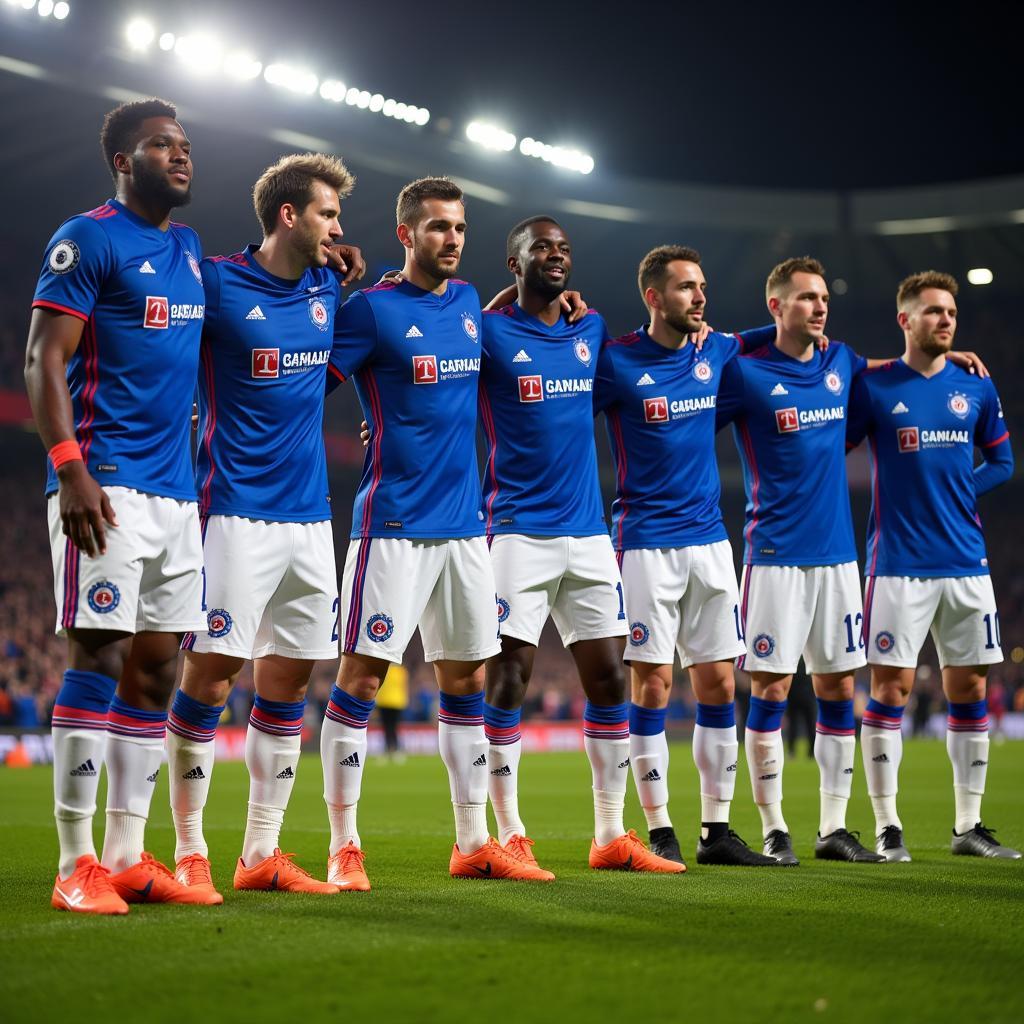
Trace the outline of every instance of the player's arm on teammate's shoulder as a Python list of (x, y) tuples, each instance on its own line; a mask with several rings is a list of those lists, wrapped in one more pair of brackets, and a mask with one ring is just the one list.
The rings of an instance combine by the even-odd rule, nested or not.
[(856, 375), (853, 380), (850, 391), (850, 397), (846, 425), (846, 452), (850, 451), (857, 447), (869, 433), (873, 432), (874, 426), (871, 415), (871, 407), (869, 391), (862, 375)]
[(25, 379), (34, 418), (43, 443), (55, 467), (59, 483), (60, 511), (64, 534), (85, 554), (91, 556), (106, 552), (106, 524), (117, 526), (115, 513), (107, 495), (89, 473), (82, 458), (76, 435), (71, 398), (66, 379), (66, 365), (78, 348), (86, 322), (81, 317), (47, 308), (33, 309), (26, 352)]
[[(576, 323), (587, 313), (589, 306), (578, 291), (572, 290), (565, 290), (559, 297), (563, 313), (569, 323)], [(487, 310), (494, 310), (502, 308), (515, 302), (518, 296), (517, 286), (512, 284), (497, 293), (483, 308)]]
[(366, 271), (366, 264), (359, 247), (345, 243), (330, 246), (328, 256), (331, 265), (341, 276), (341, 286), (345, 287), (363, 278)]
[(974, 440), (984, 460), (975, 468), (974, 475), (976, 494), (981, 495), (1008, 481), (1013, 476), (1014, 462), (1009, 435), (1002, 412), (1001, 404), (993, 382), (990, 377), (982, 384), (984, 391), (980, 415), (976, 425)]
[(715, 410), (716, 414), (715, 423), (716, 432), (721, 430), (743, 413), (745, 388), (742, 372), (737, 359), (732, 359), (724, 364)]
[(325, 388), (328, 394), (346, 380), (371, 358), (377, 343), (377, 330), (376, 319), (365, 292), (356, 292), (338, 309), (335, 316), (331, 352), (326, 373)]
[[(990, 376), (988, 369), (980, 357), (972, 351), (951, 351), (946, 354), (946, 359), (955, 365), (959, 366), (973, 375), (985, 378)], [(896, 361), (899, 357), (889, 357), (887, 358), (869, 358), (865, 360), (867, 369), (875, 369)]]

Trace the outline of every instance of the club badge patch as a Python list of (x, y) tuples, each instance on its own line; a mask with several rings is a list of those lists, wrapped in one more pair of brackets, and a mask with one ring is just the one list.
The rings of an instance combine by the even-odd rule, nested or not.
[(830, 371), (825, 374), (824, 381), (825, 387), (832, 393), (837, 395), (841, 393), (843, 388), (843, 381), (841, 376), (835, 371)]
[(704, 384), (708, 383), (713, 379), (714, 373), (711, 363), (706, 359), (698, 359), (694, 364), (692, 371), (693, 378), (699, 382)]
[(775, 647), (775, 641), (773, 637), (767, 634), (763, 633), (757, 635), (753, 642), (753, 649), (756, 655), (761, 658), (765, 658), (769, 657), (774, 653)]
[(322, 331), (326, 331), (329, 326), (330, 315), (326, 304), (321, 298), (313, 298), (309, 300), (309, 315), (312, 322), (316, 327)]
[(100, 614), (106, 614), (112, 612), (118, 607), (120, 600), (120, 593), (118, 587), (107, 579), (96, 583), (91, 587), (88, 593), (88, 602), (91, 609)]
[(643, 623), (638, 621), (631, 624), (630, 629), (629, 641), (632, 646), (638, 647), (647, 643), (650, 635), (649, 628)]
[(875, 643), (877, 650), (881, 653), (887, 653), (892, 650), (895, 642), (894, 635), (888, 631), (881, 631), (876, 636)]
[(961, 419), (965, 419), (968, 415), (970, 411), (970, 401), (967, 396), (960, 392), (954, 392), (949, 395), (947, 405), (950, 411), (956, 416)]
[(214, 609), (209, 611), (207, 619), (208, 627), (208, 635), (213, 638), (218, 638), (226, 635), (232, 629), (233, 621), (229, 613), (223, 609)]
[(592, 358), (591, 348), (583, 338), (574, 338), (573, 349), (576, 357), (584, 366), (589, 366)]
[(462, 315), (462, 325), (466, 334), (474, 343), (478, 342), (479, 332), (478, 326), (473, 316), (465, 311)]
[(199, 283), (202, 284), (201, 270), (198, 262), (192, 254), (186, 250), (186, 255), (189, 266), (194, 276)]
[(48, 261), (49, 268), (53, 274), (65, 274), (75, 269), (80, 261), (80, 251), (76, 243), (70, 239), (63, 239), (56, 243), (50, 253)]
[(366, 625), (366, 632), (369, 639), (375, 643), (381, 643), (386, 641), (393, 635), (393, 620), (388, 616), (382, 613), (376, 613), (369, 618)]
[(497, 596), (496, 600), (498, 620), (500, 624), (508, 619), (510, 612), (510, 603), (505, 599)]

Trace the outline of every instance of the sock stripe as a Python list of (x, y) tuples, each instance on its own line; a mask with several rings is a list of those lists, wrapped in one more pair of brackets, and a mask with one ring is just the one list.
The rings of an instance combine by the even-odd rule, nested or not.
[(900, 731), (902, 723), (902, 715), (898, 717), (894, 717), (873, 711), (869, 708), (862, 714), (862, 725), (866, 727), (873, 727), (886, 730)]
[(591, 738), (615, 740), (624, 739), (629, 740), (629, 726), (628, 719), (618, 723), (610, 723), (596, 722), (585, 719), (583, 729), (584, 735)]
[(484, 726), (485, 735), (489, 742), (494, 745), (506, 745), (514, 743), (521, 739), (521, 733), (520, 726), (516, 725), (507, 727), (498, 727), (490, 725), (485, 721)]
[(438, 721), (449, 725), (466, 726), (484, 726), (484, 719), (482, 714), (477, 715), (463, 714), (442, 707), (439, 711), (438, 716)]
[(130, 713), (126, 713), (122, 710), (115, 711), (112, 707), (107, 716), (107, 731), (112, 734), (130, 738), (143, 738), (163, 740), (165, 736), (166, 726), (166, 715), (157, 721), (139, 718)]
[(80, 708), (57, 704), (53, 707), (51, 726), (55, 728), (68, 728), (100, 730), (107, 730), (108, 713), (92, 711)]
[(300, 736), (303, 728), (303, 721), (301, 717), (297, 719), (282, 718), (254, 705), (249, 720), (250, 726), (260, 731), (271, 735), (286, 736)]
[(960, 719), (949, 716), (947, 718), (947, 730), (954, 732), (987, 732), (989, 728), (989, 721), (987, 716), (980, 719)]
[(169, 714), (167, 724), (167, 730), (183, 738), (199, 742), (210, 742), (215, 739), (216, 727), (204, 728), (180, 717), (172, 709)]
[(355, 716), (337, 704), (336, 704), (332, 697), (325, 710), (325, 717), (335, 722), (352, 728), (363, 729), (367, 728), (368, 722), (368, 718), (363, 718)]

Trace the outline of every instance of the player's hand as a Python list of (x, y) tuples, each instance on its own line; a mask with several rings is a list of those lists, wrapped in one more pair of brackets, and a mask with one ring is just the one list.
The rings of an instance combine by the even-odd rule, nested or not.
[(361, 428), (360, 437), (363, 443), (364, 448), (368, 447), (371, 435), (370, 429), (367, 422), (365, 420), (361, 422)]
[(77, 460), (63, 465), (58, 472), (59, 486), (59, 505), (63, 532), (79, 550), (89, 557), (106, 553), (106, 525), (118, 526), (116, 516), (108, 497), (101, 487), (89, 474), (83, 462)]
[(817, 347), (820, 352), (824, 353), (827, 349), (830, 343), (828, 338), (826, 335), (822, 335), (822, 336), (817, 343)]
[(363, 258), (359, 247), (345, 243), (341, 243), (328, 248), (328, 259), (343, 276), (341, 283), (343, 287), (362, 279), (366, 271), (366, 264)]
[(977, 374), (980, 378), (985, 378), (990, 376), (986, 366), (978, 355), (973, 352), (965, 352), (951, 351), (945, 355), (948, 360), (973, 374)]
[(579, 321), (587, 312), (589, 307), (578, 291), (572, 290), (566, 290), (558, 297), (563, 312), (566, 316), (568, 323), (573, 324)]
[(701, 329), (688, 335), (688, 340), (695, 345), (696, 351), (699, 352), (702, 350), (704, 343), (708, 336), (713, 332), (713, 328), (706, 322), (702, 322)]
[(390, 282), (399, 283), (404, 280), (401, 270), (391, 270), (384, 273), (378, 281), (377, 286)]

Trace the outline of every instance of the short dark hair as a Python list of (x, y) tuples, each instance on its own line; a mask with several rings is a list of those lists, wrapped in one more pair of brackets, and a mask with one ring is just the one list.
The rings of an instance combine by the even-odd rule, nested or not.
[(114, 158), (117, 153), (125, 153), (133, 150), (143, 121), (153, 117), (165, 117), (177, 120), (177, 108), (169, 102), (158, 98), (149, 98), (124, 103), (108, 113), (104, 119), (100, 134), (100, 146), (116, 184), (118, 173), (114, 165)]
[(784, 286), (789, 284), (794, 274), (800, 272), (821, 276), (823, 279), (826, 273), (825, 268), (821, 262), (810, 256), (790, 257), (775, 266), (770, 273), (766, 282), (766, 298), (776, 295)]
[(926, 289), (933, 288), (949, 292), (952, 296), (956, 297), (959, 290), (958, 282), (953, 276), (944, 272), (930, 270), (911, 275), (902, 281), (898, 286), (897, 299), (897, 311), (905, 311), (906, 307)]
[(561, 226), (553, 217), (545, 215), (534, 215), (521, 221), (512, 228), (507, 237), (506, 251), (507, 259), (516, 255), (530, 227), (535, 224), (542, 223), (550, 223), (561, 230)]
[(443, 176), (420, 178), (409, 183), (400, 191), (396, 205), (396, 223), (413, 227), (423, 218), (422, 204), (429, 199), (464, 202), (463, 191), (452, 179)]
[(265, 234), (269, 235), (274, 231), (281, 206), (288, 202), (301, 212), (313, 198), (313, 183), (320, 180), (334, 190), (340, 198), (349, 195), (356, 180), (338, 157), (319, 153), (286, 155), (265, 170), (254, 185), (253, 200), (256, 213)]
[(701, 257), (698, 251), (690, 247), (678, 245), (662, 245), (651, 250), (641, 260), (638, 271), (638, 285), (642, 298), (648, 288), (652, 287), (659, 291), (663, 289), (667, 276), (667, 268), (670, 263), (677, 261), (691, 262), (700, 265)]

